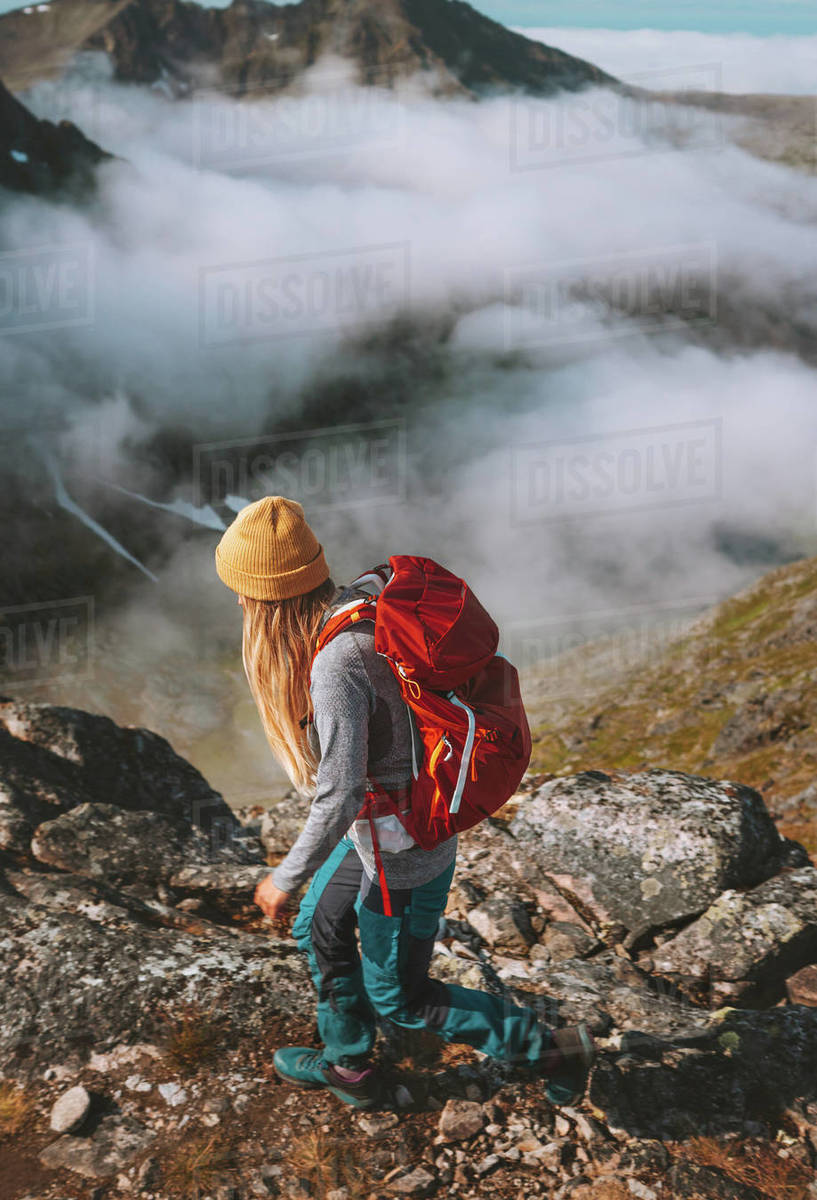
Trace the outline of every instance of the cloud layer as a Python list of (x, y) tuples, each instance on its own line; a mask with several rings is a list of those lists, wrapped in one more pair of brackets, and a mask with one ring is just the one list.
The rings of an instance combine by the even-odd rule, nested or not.
[(652, 604), (658, 612), (717, 599), (788, 553), (814, 552), (815, 372), (814, 362), (817, 181), (753, 159), (729, 143), (715, 118), (633, 106), (602, 91), (548, 101), (435, 102), (415, 87), (398, 95), (352, 87), (338, 64), (322, 64), (300, 96), (240, 106), (215, 96), (188, 103), (110, 82), (97, 58), (63, 83), (39, 86), (30, 100), (40, 115), (70, 116), (121, 159), (103, 168), (99, 198), (84, 211), (28, 199), (6, 201), (0, 217), (3, 270), (22, 263), (27, 287), (55, 280), (31, 268), (42, 247), (74, 248), (77, 269), (64, 285), (89, 289), (94, 304), (71, 326), (53, 295), (0, 349), (5, 426), (26, 412), (30, 432), (42, 433), (39, 411), (60, 428), (50, 439), (70, 491), (100, 478), (106, 507), (117, 505), (117, 537), (135, 554), (141, 528), (160, 528), (154, 586), (136, 574), (119, 648), (138, 657), (161, 625), (163, 660), (173, 635), (192, 662), (235, 635), (235, 611), (211, 567), (216, 530), (184, 526), (184, 518), (103, 488), (112, 483), (162, 503), (214, 504), (225, 520), (233, 503), (272, 491), (302, 498), (339, 581), (396, 552), (426, 552), (468, 576), (525, 657), (552, 652), (553, 628), (608, 614), (614, 624)]
[(622, 80), (658, 90), (687, 86), (697, 88), (702, 78), (708, 78), (707, 89), (733, 93), (768, 93), (817, 95), (817, 36), (760, 36), (747, 33), (707, 33), (684, 30), (670, 31), (648, 28), (630, 30), (550, 27), (519, 28), (518, 32), (592, 62)]

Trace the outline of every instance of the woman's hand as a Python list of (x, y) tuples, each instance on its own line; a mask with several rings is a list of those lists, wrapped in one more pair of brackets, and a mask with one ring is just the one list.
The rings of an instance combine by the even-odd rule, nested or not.
[(281, 890), (274, 885), (272, 875), (269, 875), (257, 885), (254, 895), (254, 901), (266, 916), (273, 920), (277, 920), (281, 915), (291, 894)]

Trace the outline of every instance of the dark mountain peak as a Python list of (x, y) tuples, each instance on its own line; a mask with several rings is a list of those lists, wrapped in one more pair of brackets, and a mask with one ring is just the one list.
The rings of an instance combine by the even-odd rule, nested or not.
[(15, 89), (25, 86), (40, 75), (57, 72), (80, 49), (104, 50), (111, 58), (117, 79), (143, 83), (167, 82), (181, 90), (205, 81), (240, 93), (272, 93), (286, 88), (302, 71), (327, 54), (342, 57), (355, 64), (360, 82), (391, 86), (399, 79), (426, 71), (434, 93), (478, 96), (496, 91), (519, 90), (541, 96), (614, 80), (591, 64), (513, 32), (459, 0), (308, 0), (280, 6), (261, 0), (235, 0), (227, 9), (208, 9), (187, 0), (53, 0), (47, 11), (13, 12), (0, 18), (0, 71)]
[(58, 124), (38, 119), (0, 83), (0, 185), (12, 190), (37, 194), (52, 194), (66, 188), (73, 194), (85, 192), (92, 186), (95, 166), (109, 156), (69, 121), (62, 121)]

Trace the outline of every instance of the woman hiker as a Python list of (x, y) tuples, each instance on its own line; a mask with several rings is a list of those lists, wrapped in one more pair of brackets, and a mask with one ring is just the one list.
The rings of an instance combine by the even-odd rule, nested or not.
[(378, 1018), (408, 1029), (426, 1028), (448, 1041), (469, 1044), (488, 1055), (533, 1068), (545, 1078), (548, 1098), (554, 1103), (572, 1103), (582, 1094), (594, 1055), (593, 1039), (585, 1024), (553, 1030), (541, 1023), (532, 1010), (488, 993), (436, 980), (428, 975), (436, 934), (455, 870), (457, 835), (426, 851), (405, 835), (406, 847), (381, 850), (392, 915), (385, 915), (368, 826), (357, 821), (368, 778), (393, 791), (411, 782), (411, 718), (389, 664), (374, 651), (374, 623), (367, 619), (343, 630), (320, 650), (310, 667), (319, 629), (332, 609), (360, 597), (366, 589), (337, 589), (331, 580), (323, 551), (297, 502), (270, 495), (242, 509), (216, 548), (216, 569), (223, 582), (236, 593), (243, 610), (243, 663), (269, 744), (299, 792), (314, 795), (306, 824), (284, 860), (256, 888), (255, 901), (269, 919), (278, 919), (290, 896), (312, 877), (291, 932), (306, 955), (317, 991), (317, 1022), (323, 1049), (294, 1046), (277, 1049), (273, 1064), (280, 1077), (300, 1086), (325, 1087), (350, 1106), (369, 1107), (378, 1100), (378, 1078), (371, 1060)]

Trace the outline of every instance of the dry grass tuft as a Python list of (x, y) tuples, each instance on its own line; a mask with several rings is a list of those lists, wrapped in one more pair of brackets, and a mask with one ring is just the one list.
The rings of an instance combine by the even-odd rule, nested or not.
[(168, 1190), (186, 1200), (198, 1200), (219, 1182), (219, 1177), (235, 1165), (235, 1155), (233, 1147), (223, 1140), (223, 1134), (201, 1135), (183, 1140), (174, 1148), (166, 1161), (163, 1171), (163, 1183)]
[(574, 1189), (570, 1196), (577, 1200), (633, 1200), (634, 1194), (626, 1185), (621, 1178), (613, 1177), (599, 1176), (591, 1184), (581, 1185)]
[(333, 1138), (317, 1128), (306, 1134), (294, 1143), (287, 1161), (294, 1175), (306, 1185), (305, 1195), (324, 1200), (328, 1192), (340, 1188), (346, 1188), (350, 1200), (361, 1200), (372, 1191), (366, 1180), (366, 1174), (358, 1148), (346, 1138)]
[(181, 1074), (192, 1074), (215, 1060), (223, 1044), (223, 1031), (221, 1025), (206, 1014), (201, 1013), (195, 1006), (190, 1005), (167, 1019), (167, 1027), (163, 1040), (164, 1056), (169, 1065)]
[(700, 1136), (692, 1138), (678, 1148), (682, 1155), (698, 1165), (714, 1167), (726, 1173), (738, 1183), (757, 1189), (775, 1200), (806, 1200), (813, 1172), (801, 1162), (791, 1158), (781, 1158), (773, 1145), (761, 1145), (744, 1142), (738, 1139), (725, 1143), (713, 1138)]
[(596, 1182), (593, 1194), (595, 1200), (632, 1200), (633, 1194), (627, 1186), (619, 1179), (612, 1179), (606, 1180), (602, 1178)]
[(0, 1081), (0, 1136), (13, 1136), (22, 1130), (34, 1107), (34, 1100), (21, 1087), (10, 1081)]

